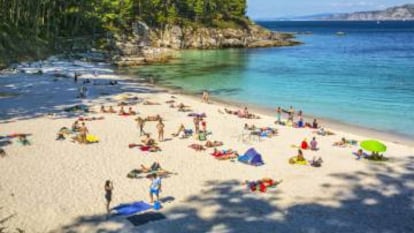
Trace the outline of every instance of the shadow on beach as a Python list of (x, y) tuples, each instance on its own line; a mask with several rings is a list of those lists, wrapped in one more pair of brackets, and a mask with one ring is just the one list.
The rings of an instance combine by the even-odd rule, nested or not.
[[(0, 99), (0, 120), (7, 122), (14, 120), (25, 120), (45, 116), (49, 114), (56, 114), (58, 118), (62, 118), (75, 117), (81, 115), (85, 115), (85, 113), (67, 113), (63, 111), (64, 108), (82, 104), (87, 104), (98, 99), (102, 99), (104, 104), (112, 104), (117, 101), (105, 96), (115, 95), (127, 92), (136, 93), (155, 93), (160, 92), (152, 87), (148, 87), (139, 79), (129, 79), (117, 80), (118, 85), (109, 85), (109, 83), (115, 79), (105, 78), (97, 78), (91, 79), (89, 83), (85, 85), (88, 90), (87, 98), (82, 99), (77, 97), (79, 96), (79, 88), (82, 87), (84, 78), (80, 78), (76, 84), (72, 78), (58, 77), (48, 74), (41, 75), (31, 74), (25, 74), (12, 74), (0, 75), (0, 93), (8, 93), (8, 97)], [(138, 83), (140, 85), (133, 85)]]
[[(371, 163), (368, 170), (350, 174), (342, 173), (330, 174), (336, 179), (350, 183), (347, 189), (351, 195), (341, 195), (342, 190), (334, 195), (338, 204), (334, 207), (322, 204), (320, 199), (315, 199), (312, 203), (294, 204), (287, 207), (281, 207), (277, 202), (283, 198), (290, 198), (283, 194), (283, 184), (268, 194), (248, 193), (237, 180), (219, 181), (209, 181), (205, 183), (205, 189), (181, 202), (181, 205), (161, 212), (167, 216), (167, 220), (153, 222), (136, 228), (124, 218), (119, 217), (106, 219), (104, 215), (84, 216), (54, 232), (83, 232), (87, 229), (93, 229), (93, 232), (109, 233), (122, 232), (146, 232), (150, 233), (173, 232), (313, 232), (337, 232), (341, 233), (358, 232), (393, 232), (397, 233), (414, 232), (414, 155), (403, 160), (397, 161), (403, 171), (398, 173), (386, 163)], [(362, 181), (368, 176), (377, 180), (377, 184), (362, 185)], [(334, 184), (324, 184), (319, 188), (326, 190), (333, 188)], [(205, 210), (212, 213), (207, 216), (204, 216)], [(107, 224), (111, 224), (113, 228), (107, 228)], [(313, 182), (311, 177), (308, 182)]]

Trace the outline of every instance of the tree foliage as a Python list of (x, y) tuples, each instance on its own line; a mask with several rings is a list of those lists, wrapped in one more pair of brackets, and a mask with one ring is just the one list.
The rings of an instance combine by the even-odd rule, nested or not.
[(86, 36), (95, 38), (108, 32), (121, 34), (130, 32), (132, 22), (139, 20), (143, 21), (152, 27), (162, 28), (167, 25), (197, 26), (218, 27), (244, 27), (248, 21), (245, 16), (246, 6), (246, 0), (0, 0), (0, 50), (10, 49), (16, 38), (38, 41), (55, 42), (62, 38), (72, 38)]

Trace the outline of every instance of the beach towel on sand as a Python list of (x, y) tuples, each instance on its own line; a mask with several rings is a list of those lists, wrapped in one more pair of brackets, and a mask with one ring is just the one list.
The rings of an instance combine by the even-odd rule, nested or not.
[(88, 134), (86, 138), (87, 142), (90, 143), (97, 143), (99, 142), (99, 138), (97, 136), (90, 134)]
[(301, 160), (301, 161), (297, 159), (297, 156), (293, 156), (295, 157), (291, 157), (289, 160), (289, 163), (292, 164), (302, 165), (306, 165), (309, 163), (305, 160)]
[(143, 225), (150, 222), (157, 221), (161, 220), (166, 219), (166, 216), (161, 213), (155, 212), (146, 212), (146, 213), (135, 215), (127, 218), (134, 226), (138, 226)]
[(152, 205), (146, 203), (142, 201), (140, 201), (138, 202), (130, 203), (126, 204), (122, 204), (117, 206), (112, 209), (116, 215), (119, 215), (126, 216), (141, 212), (143, 212), (152, 208)]

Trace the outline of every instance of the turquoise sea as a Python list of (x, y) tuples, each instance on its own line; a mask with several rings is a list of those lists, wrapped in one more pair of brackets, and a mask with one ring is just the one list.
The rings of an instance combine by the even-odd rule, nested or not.
[[(192, 93), (208, 90), (216, 97), (229, 101), (240, 101), (266, 108), (281, 106), (287, 108), (291, 105), (309, 115), (322, 117), (358, 126), (404, 135), (414, 139), (414, 22), (257, 22), (265, 27), (277, 31), (298, 32), (297, 39), (305, 44), (301, 46), (278, 48), (217, 50), (201, 51), (186, 51), (181, 53), (180, 58), (169, 64), (148, 66), (128, 71), (134, 74), (152, 78), (162, 85), (180, 88)], [(339, 31), (344, 32), (345, 36), (335, 35)]]

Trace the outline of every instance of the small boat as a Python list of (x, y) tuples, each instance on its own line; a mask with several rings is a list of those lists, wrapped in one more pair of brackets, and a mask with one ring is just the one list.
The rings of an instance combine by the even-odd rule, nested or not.
[(347, 34), (344, 32), (340, 32), (342, 31), (338, 32), (335, 34), (338, 36), (344, 36)]

